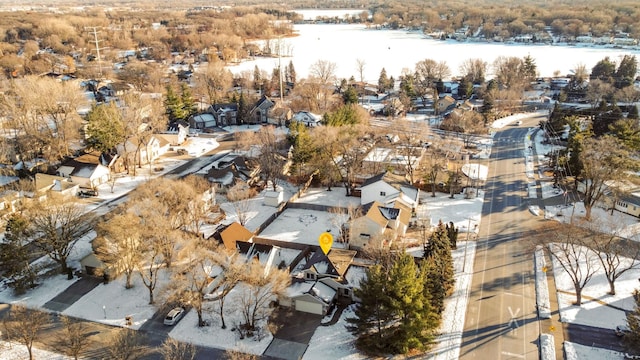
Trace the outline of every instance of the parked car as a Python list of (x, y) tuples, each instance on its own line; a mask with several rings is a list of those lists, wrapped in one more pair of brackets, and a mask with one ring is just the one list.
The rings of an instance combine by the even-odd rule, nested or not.
[(184, 316), (185, 312), (185, 309), (181, 307), (176, 307), (171, 310), (166, 316), (164, 320), (164, 325), (167, 325), (172, 326), (178, 323), (180, 319)]
[(628, 326), (626, 325), (618, 325), (615, 330), (615, 334), (620, 337), (621, 337), (630, 332), (630, 330)]
[(98, 196), (98, 191), (94, 189), (82, 189), (78, 192), (78, 196), (81, 197), (93, 197)]

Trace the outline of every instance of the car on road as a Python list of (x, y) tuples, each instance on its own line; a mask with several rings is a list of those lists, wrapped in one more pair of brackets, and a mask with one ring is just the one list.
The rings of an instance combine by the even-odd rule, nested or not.
[(615, 330), (615, 334), (619, 337), (621, 337), (630, 332), (630, 330), (628, 326), (626, 325), (618, 325)]
[(167, 325), (172, 326), (178, 323), (180, 319), (184, 316), (185, 312), (185, 309), (181, 307), (176, 307), (169, 311), (164, 320), (164, 325)]
[(522, 121), (521, 120), (517, 120), (519, 121), (516, 121), (515, 125), (518, 126), (522, 125)]

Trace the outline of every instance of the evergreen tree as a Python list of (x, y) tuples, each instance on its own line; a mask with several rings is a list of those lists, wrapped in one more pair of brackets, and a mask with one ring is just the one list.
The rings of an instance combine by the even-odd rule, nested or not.
[(30, 263), (31, 252), (26, 246), (29, 239), (33, 234), (26, 219), (18, 214), (14, 214), (9, 219), (6, 226), (5, 237), (4, 243), (0, 244), (0, 267), (4, 272), (4, 276), (10, 280), (9, 286), (13, 288), (16, 294), (23, 294), (26, 290), (35, 286), (36, 276), (36, 270)]
[(355, 318), (347, 318), (347, 328), (350, 332), (358, 337), (356, 344), (359, 348), (368, 350), (375, 353), (385, 352), (385, 344), (390, 337), (392, 330), (389, 325), (392, 323), (395, 315), (391, 306), (389, 297), (386, 296), (387, 292), (388, 279), (387, 274), (380, 265), (375, 265), (366, 270), (366, 276), (360, 283), (360, 287), (355, 289), (354, 293), (361, 301), (355, 305)]
[(297, 78), (296, 77), (296, 72), (292, 61), (290, 61), (288, 65), (285, 69), (285, 77), (286, 81), (294, 86), (295, 86)]
[(614, 84), (616, 88), (621, 89), (626, 87), (632, 85), (635, 79), (637, 71), (637, 61), (635, 55), (624, 55), (616, 71), (614, 76), (615, 80)]
[[(430, 254), (426, 254), (425, 259), (433, 263), (428, 276), (428, 281), (434, 281), (438, 284), (430, 284), (427, 286), (439, 288), (442, 285), (442, 292), (433, 295), (436, 300), (438, 300), (437, 305), (443, 306), (440, 302), (452, 290), (454, 283), (454, 278), (453, 259), (451, 253), (450, 241), (448, 231), (441, 220), (435, 230), (430, 237), (429, 241), (431, 250)], [(433, 308), (438, 308), (435, 303)], [(444, 308), (440, 307), (440, 311)]]
[(454, 223), (453, 222), (449, 222), (449, 223), (446, 227), (447, 234), (449, 239), (450, 247), (452, 249), (457, 249), (457, 241), (459, 229), (455, 227)]
[(253, 89), (257, 91), (262, 89), (262, 77), (261, 72), (257, 65), (254, 67), (253, 78)]
[(406, 353), (412, 350), (422, 350), (428, 347), (432, 341), (438, 325), (438, 315), (434, 312), (431, 302), (431, 295), (425, 289), (427, 273), (418, 268), (413, 257), (406, 253), (401, 253), (393, 258), (390, 264), (383, 266), (378, 264), (367, 270), (367, 276), (355, 293), (362, 301), (356, 305), (355, 313), (356, 317), (347, 319), (348, 324), (347, 329), (358, 337), (356, 344), (361, 349), (375, 354)]
[(182, 104), (179, 96), (175, 92), (172, 86), (168, 85), (166, 88), (165, 100), (165, 104), (166, 112), (169, 118), (170, 122), (183, 119)]
[(378, 83), (378, 92), (383, 93), (388, 90), (388, 83), (389, 81), (387, 73), (385, 68), (382, 68), (382, 69), (379, 76)]
[(635, 302), (635, 307), (633, 311), (627, 313), (627, 322), (630, 332), (625, 335), (623, 340), (628, 351), (632, 353), (640, 353), (640, 292), (637, 290), (635, 290), (633, 295)]
[(197, 113), (198, 109), (197, 110), (197, 105), (192, 93), (191, 89), (189, 87), (186, 83), (181, 83), (181, 91), (180, 102), (182, 109), (182, 118), (183, 120), (188, 118), (192, 115)]
[(424, 292), (425, 274), (419, 271), (414, 259), (410, 254), (402, 253), (395, 260), (389, 272), (388, 295), (390, 299), (390, 305), (399, 320), (394, 333), (388, 347), (392, 353), (406, 353), (413, 349), (422, 350), (430, 344), (433, 339), (433, 333), (436, 328), (432, 315), (433, 311), (430, 303)]
[(351, 86), (347, 86), (346, 90), (343, 92), (342, 97), (345, 105), (353, 104), (357, 104), (358, 102), (358, 95), (355, 89)]
[(592, 69), (590, 76), (590, 79), (599, 79), (603, 81), (608, 83), (612, 83), (616, 69), (616, 64), (610, 60), (608, 56), (602, 60), (597, 63)]
[(125, 135), (124, 125), (122, 119), (122, 114), (114, 102), (105, 104), (94, 105), (87, 115), (87, 125), (86, 129), (87, 141), (87, 145), (91, 148), (101, 152), (107, 152), (113, 150), (116, 146), (124, 141)]
[(241, 92), (238, 99), (237, 103), (238, 105), (237, 120), (237, 124), (240, 125), (249, 122), (248, 116), (249, 110), (247, 102), (243, 92)]

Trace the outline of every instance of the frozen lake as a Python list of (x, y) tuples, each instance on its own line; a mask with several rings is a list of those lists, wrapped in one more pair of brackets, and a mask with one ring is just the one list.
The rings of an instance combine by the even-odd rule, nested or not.
[[(293, 26), (298, 36), (281, 40), (283, 52), (291, 56), (282, 56), (282, 67), (292, 61), (298, 78), (308, 77), (310, 67), (320, 59), (336, 63), (336, 75), (340, 78), (354, 78), (360, 81), (360, 75), (357, 69), (357, 59), (364, 60), (364, 80), (376, 84), (382, 68), (386, 69), (388, 76), (399, 77), (404, 70), (413, 71), (417, 62), (428, 58), (447, 62), (454, 76), (460, 75), (459, 66), (464, 60), (472, 58), (481, 58), (491, 64), (498, 56), (515, 56), (520, 58), (531, 55), (535, 60), (540, 76), (552, 76), (556, 70), (562, 75), (566, 75), (579, 64), (584, 64), (589, 71), (599, 61), (608, 56), (614, 61), (618, 61), (622, 55), (639, 55), (640, 51), (633, 50), (593, 47), (549, 45), (522, 45), (498, 43), (481, 43), (433, 40), (425, 37), (422, 33), (399, 30), (383, 30), (367, 29), (363, 24), (302, 24)], [(270, 74), (278, 65), (278, 58), (260, 58), (229, 67), (233, 73), (252, 71), (256, 65)]]

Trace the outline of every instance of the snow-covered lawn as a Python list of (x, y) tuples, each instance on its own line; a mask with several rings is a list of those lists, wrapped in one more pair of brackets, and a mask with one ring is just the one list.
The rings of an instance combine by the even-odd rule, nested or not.
[(320, 188), (310, 188), (298, 199), (293, 202), (299, 203), (309, 203), (327, 206), (347, 208), (350, 206), (356, 207), (360, 205), (360, 198), (352, 196), (348, 197), (345, 194), (345, 189), (340, 186), (334, 187), (328, 192), (326, 187)]
[[(316, 330), (303, 357), (303, 360), (322, 360), (329, 359), (352, 360), (367, 359), (367, 357), (358, 353), (354, 346), (355, 337), (348, 332), (345, 327), (347, 324), (346, 319), (354, 316), (354, 305), (351, 305), (343, 312), (339, 320), (336, 324), (329, 326), (319, 326)], [(324, 318), (328, 319), (331, 314)]]
[(185, 316), (170, 332), (169, 336), (178, 340), (189, 342), (200, 345), (214, 347), (222, 349), (230, 349), (252, 354), (261, 355), (266, 349), (273, 338), (272, 334), (268, 330), (264, 321), (258, 322), (261, 329), (260, 341), (256, 335), (250, 338), (240, 339), (240, 335), (237, 330), (233, 331), (235, 325), (244, 323), (239, 304), (241, 304), (239, 287), (244, 286), (240, 284), (228, 294), (224, 304), (226, 329), (221, 328), (221, 320), (218, 314), (219, 310), (219, 301), (213, 301), (205, 303), (203, 310), (203, 317), (209, 324), (209, 326), (200, 327), (196, 326), (198, 322), (196, 310), (189, 311)]
[[(148, 290), (143, 284), (139, 274), (134, 273), (132, 279), (133, 287), (125, 290), (125, 276), (121, 275), (107, 284), (101, 284), (80, 299), (64, 311), (63, 314), (81, 318), (110, 325), (125, 326), (125, 317), (131, 316), (133, 321), (131, 329), (138, 329), (153, 316), (156, 310), (155, 305), (149, 305), (149, 295)], [(154, 295), (159, 304), (162, 288), (170, 282), (170, 271), (162, 268), (159, 272), (158, 281)]]
[(626, 272), (616, 281), (616, 295), (608, 295), (609, 286), (601, 268), (587, 284), (583, 291), (583, 306), (572, 305), (575, 300), (575, 291), (569, 275), (559, 265), (556, 260), (552, 258), (553, 262), (556, 286), (558, 293), (560, 313), (562, 322), (574, 323), (603, 328), (615, 329), (617, 325), (626, 323), (625, 312), (608, 306), (603, 305), (589, 298), (593, 298), (621, 309), (632, 310), (635, 305), (632, 295), (634, 290), (639, 287), (638, 280), (640, 276), (640, 269), (633, 269)]
[[(28, 359), (28, 352), (26, 346), (22, 344), (11, 342), (4, 341), (0, 340), (0, 359), (6, 360), (13, 359), (17, 360), (20, 359)], [(34, 359), (63, 360), (68, 360), (73, 359), (64, 355), (40, 349), (39, 349), (34, 346), (32, 349)]]
[[(342, 214), (332, 214), (328, 212), (300, 209), (287, 209), (280, 214), (272, 223), (259, 234), (259, 237), (288, 242), (311, 245), (317, 245), (319, 236), (324, 232), (329, 232), (334, 235), (334, 240), (339, 233), (338, 225), (346, 221), (348, 215)], [(344, 247), (344, 245), (334, 241), (333, 246), (334, 247)]]
[(568, 360), (592, 360), (615, 359), (621, 359), (624, 357), (622, 353), (606, 349), (599, 348), (595, 348), (588, 346), (578, 344), (564, 341), (565, 359)]

